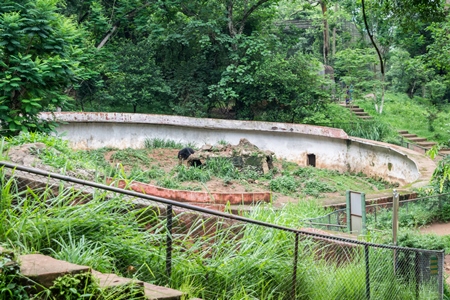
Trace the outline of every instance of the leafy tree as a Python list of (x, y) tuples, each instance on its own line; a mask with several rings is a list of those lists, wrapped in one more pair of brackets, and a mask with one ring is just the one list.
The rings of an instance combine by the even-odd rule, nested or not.
[(127, 43), (121, 43), (117, 50), (108, 61), (106, 74), (109, 78), (107, 86), (107, 97), (109, 105), (113, 107), (123, 107), (129, 105), (133, 107), (133, 112), (137, 112), (138, 106), (150, 106), (153, 113), (162, 113), (168, 110), (168, 100), (171, 96), (171, 92), (170, 88), (163, 79), (161, 72), (155, 63), (150, 47), (145, 40), (135, 45)]
[(376, 78), (376, 74), (374, 72), (374, 65), (377, 61), (377, 59), (373, 49), (355, 49), (350, 48), (343, 50), (336, 53), (335, 62), (335, 72), (337, 79), (343, 83), (341, 84), (348, 86), (352, 85), (354, 89), (355, 95), (357, 95), (371, 91), (375, 88), (375, 89), (381, 85), (381, 82)]
[(10, 135), (16, 134), (20, 131), (35, 130), (49, 130), (55, 125), (51, 122), (47, 123), (39, 119), (38, 114), (42, 111), (68, 107), (70, 98), (63, 91), (77, 80), (77, 73), (80, 72), (77, 56), (81, 54), (82, 33), (71, 20), (58, 13), (57, 0), (24, 0), (22, 1), (5, 1), (0, 7), (0, 126)]
[(386, 68), (390, 49), (396, 44), (395, 33), (401, 33), (405, 36), (414, 31), (425, 23), (429, 22), (434, 19), (442, 19), (443, 15), (443, 10), (440, 1), (428, 0), (414, 0), (408, 1), (390, 0), (386, 1), (374, 0), (361, 0), (360, 4), (349, 1), (343, 1), (347, 7), (352, 7), (354, 16), (361, 28), (364, 28), (363, 34), (368, 37), (377, 54), (381, 85), (381, 97), (375, 101), (375, 108), (380, 114), (383, 109), (385, 89), (385, 82)]
[(302, 122), (316, 113), (324, 109), (330, 99), (329, 92), (322, 87), (329, 85), (322, 77), (318, 76), (318, 72), (321, 68), (321, 64), (310, 56), (299, 53), (291, 57), (285, 58), (281, 55), (274, 55), (267, 59), (255, 72), (253, 80), (249, 82), (248, 87), (253, 93), (246, 93), (245, 104), (247, 109), (251, 108), (254, 114), (254, 119), (270, 121), (295, 122)]
[(389, 80), (394, 91), (405, 93), (411, 98), (419, 91), (421, 94), (426, 84), (434, 74), (432, 69), (428, 68), (423, 56), (419, 56), (411, 58), (409, 53), (407, 51), (400, 49), (394, 49), (391, 54), (390, 61), (390, 67), (386, 74), (388, 80)]

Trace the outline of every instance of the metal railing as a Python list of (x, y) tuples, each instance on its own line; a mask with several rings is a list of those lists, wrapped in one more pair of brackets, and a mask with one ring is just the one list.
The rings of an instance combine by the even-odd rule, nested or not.
[(346, 232), (348, 231), (346, 222), (347, 218), (346, 215), (347, 215), (345, 207), (344, 209), (339, 209), (329, 213), (323, 216), (312, 218), (301, 220), (300, 223), (304, 224), (304, 226), (312, 228), (322, 229), (335, 231)]
[[(85, 205), (90, 202), (120, 200), (129, 202), (131, 207), (150, 208), (153, 216), (145, 227), (148, 241), (148, 257), (159, 257), (163, 252), (165, 260), (153, 259), (139, 261), (136, 253), (136, 268), (150, 270), (155, 284), (166, 285), (176, 289), (181, 289), (188, 284), (193, 287), (188, 296), (206, 299), (238, 299), (238, 294), (254, 299), (443, 299), (443, 278), (444, 252), (376, 244), (299, 230), (227, 213), (208, 209), (102, 184), (0, 161), (0, 172), (2, 180), (13, 180), (15, 189), (8, 188), (8, 193), (15, 193), (21, 197), (43, 195), (47, 207), (65, 191), (76, 191), (76, 199), (69, 205)], [(84, 224), (77, 228), (75, 223), (70, 228), (76, 232), (83, 235)], [(47, 232), (49, 240), (59, 238)], [(117, 259), (117, 269), (124, 268)], [(70, 214), (64, 220), (70, 223)]]

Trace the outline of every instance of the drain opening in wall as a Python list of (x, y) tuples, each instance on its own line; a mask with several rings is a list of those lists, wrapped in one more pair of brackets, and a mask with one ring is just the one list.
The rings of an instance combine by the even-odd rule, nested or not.
[(307, 166), (311, 166), (314, 167), (316, 166), (316, 155), (314, 154), (307, 154)]

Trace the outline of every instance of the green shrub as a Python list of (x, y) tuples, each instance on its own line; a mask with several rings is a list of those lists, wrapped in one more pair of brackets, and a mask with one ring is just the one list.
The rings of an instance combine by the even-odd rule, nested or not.
[(314, 175), (315, 171), (315, 168), (313, 167), (299, 167), (291, 173), (294, 175), (303, 178), (309, 178)]
[(209, 171), (202, 168), (194, 167), (187, 167), (183, 165), (177, 168), (177, 173), (176, 177), (180, 182), (189, 181), (196, 181), (203, 182), (203, 183), (208, 181), (211, 179), (211, 175)]
[(278, 192), (287, 194), (291, 194), (299, 189), (300, 185), (299, 184), (295, 179), (295, 178), (291, 176), (287, 176), (283, 175), (284, 176), (277, 177), (271, 180), (269, 184), (271, 190), (275, 192)]
[(234, 165), (230, 159), (223, 157), (218, 157), (216, 158), (208, 159), (205, 165), (205, 169), (215, 176), (221, 178), (229, 178), (236, 179), (240, 178), (240, 172)]

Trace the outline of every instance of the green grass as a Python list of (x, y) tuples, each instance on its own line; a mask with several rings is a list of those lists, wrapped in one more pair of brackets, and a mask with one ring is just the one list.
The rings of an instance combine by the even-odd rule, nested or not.
[[(234, 223), (222, 218), (215, 219), (188, 217), (187, 212), (174, 214), (174, 221), (171, 287), (186, 292), (188, 297), (200, 297), (204, 299), (278, 299), (296, 298), (301, 299), (352, 299), (365, 294), (365, 266), (363, 253), (356, 248), (347, 264), (338, 264), (321, 256), (328, 249), (303, 235), (299, 247), (297, 274), (297, 294), (292, 296), (292, 279), (294, 235), (289, 232), (250, 224)], [(130, 276), (159, 285), (167, 285), (165, 253), (166, 238), (165, 221), (154, 208), (135, 207), (120, 197), (113, 197), (106, 201), (100, 192), (88, 203), (81, 205), (72, 205), (73, 200), (79, 197), (77, 193), (67, 192), (54, 195), (50, 189), (20, 191), (15, 188), (17, 181), (3, 178), (0, 216), (2, 220), (0, 231), (0, 243), (21, 253), (37, 252), (100, 268), (105, 272), (114, 272), (123, 276)], [(326, 211), (313, 201), (288, 205), (280, 210), (275, 210), (270, 205), (258, 206), (248, 217), (289, 227), (299, 227), (298, 220), (317, 215), (323, 215)], [(410, 286), (394, 282), (391, 271), (392, 255), (387, 251), (388, 256), (371, 254), (371, 270), (378, 269), (382, 276), (374, 276), (372, 284), (377, 287), (373, 292), (373, 298), (382, 299), (394, 287), (401, 300), (415, 290)], [(75, 299), (86, 292), (77, 278), (63, 278), (55, 284), (54, 290), (66, 293)], [(137, 271), (133, 274), (126, 273), (130, 265)], [(75, 288), (67, 290), (66, 285)]]
[(449, 145), (450, 141), (449, 121), (450, 119), (450, 105), (444, 105), (438, 108), (434, 107), (425, 99), (418, 97), (411, 99), (405, 95), (401, 94), (387, 93), (382, 115), (375, 112), (373, 104), (370, 100), (358, 100), (354, 103), (360, 106), (374, 118), (376, 122), (388, 125), (397, 130), (408, 130), (409, 132), (428, 139), (429, 140)]

